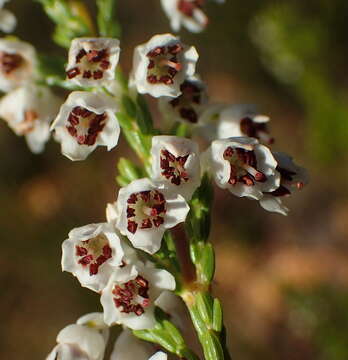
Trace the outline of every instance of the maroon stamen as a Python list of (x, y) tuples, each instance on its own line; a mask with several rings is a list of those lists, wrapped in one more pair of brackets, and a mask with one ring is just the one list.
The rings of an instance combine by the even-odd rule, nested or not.
[[(112, 293), (114, 296), (113, 300), (116, 307), (120, 309), (121, 312), (126, 313), (133, 313), (138, 316), (142, 315), (144, 312), (146, 307), (150, 306), (150, 301), (148, 292), (149, 290), (149, 283), (146, 279), (139, 275), (133, 280), (131, 280), (121, 285), (115, 285)], [(141, 303), (139, 303), (138, 295), (142, 298)]]

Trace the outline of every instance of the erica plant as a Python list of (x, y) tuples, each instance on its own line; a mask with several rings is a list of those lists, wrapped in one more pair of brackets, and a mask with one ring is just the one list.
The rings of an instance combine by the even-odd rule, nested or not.
[[(254, 105), (214, 104), (209, 102), (206, 85), (197, 72), (198, 53), (194, 46), (184, 44), (178, 36), (170, 34), (155, 35), (134, 49), (133, 59), (124, 60), (134, 64), (128, 77), (118, 64), (121, 53), (120, 27), (116, 15), (116, 0), (96, 0), (97, 15), (95, 19), (83, 1), (55, 0), (39, 0), (47, 14), (56, 25), (53, 38), (56, 43), (69, 50), (65, 60), (37, 53), (33, 46), (14, 37), (0, 38), (0, 90), (5, 93), (0, 102), (0, 116), (18, 136), (24, 136), (31, 151), (41, 153), (51, 135), (60, 145), (62, 154), (73, 161), (85, 161), (98, 146), (105, 146), (109, 151), (116, 147), (122, 135), (139, 158), (137, 164), (124, 157), (119, 158), (117, 180), (120, 187), (114, 203), (106, 204), (106, 217), (101, 222), (77, 227), (70, 231), (62, 246), (62, 269), (74, 275), (82, 286), (100, 294), (101, 311), (83, 316), (59, 332), (56, 345), (46, 359), (53, 360), (102, 360), (109, 340), (109, 327), (116, 326), (122, 327), (111, 355), (111, 360), (165, 360), (169, 356), (190, 360), (219, 360), (231, 358), (227, 347), (222, 305), (211, 293), (215, 266), (214, 249), (209, 237), (214, 185), (236, 196), (258, 201), (264, 209), (286, 215), (288, 210), (281, 200), (304, 186), (308, 180), (305, 170), (295, 164), (290, 156), (272, 150), (273, 139), (268, 128), (269, 117), (260, 113)], [(173, 31), (177, 31), (183, 26), (194, 33), (204, 30), (208, 22), (204, 0), (160, 0), (159, 4), (169, 18)], [(13, 15), (3, 8), (4, 1), (0, 1), (0, 30), (11, 32), (16, 22)], [(155, 127), (145, 96), (156, 97), (161, 116), (159, 129)], [(202, 349), (190, 349), (187, 340), (190, 336), (191, 321)], [(57, 86), (65, 90), (66, 100), (55, 93)], [(128, 6), (124, 0), (118, 6)]]

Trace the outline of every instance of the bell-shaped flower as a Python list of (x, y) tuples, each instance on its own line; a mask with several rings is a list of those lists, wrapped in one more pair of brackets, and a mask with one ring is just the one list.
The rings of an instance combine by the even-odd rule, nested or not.
[(152, 178), (157, 184), (160, 189), (164, 188), (181, 195), (187, 200), (191, 199), (192, 195), (201, 182), (200, 171), (200, 163), (198, 145), (191, 140), (182, 137), (172, 136), (154, 136), (152, 139), (152, 147), (151, 151), (152, 159)]
[(232, 105), (223, 107), (219, 114), (219, 119), (217, 123), (217, 138), (222, 139), (232, 137), (237, 137), (246, 136), (258, 139), (261, 143), (272, 144), (274, 140), (269, 134), (267, 126), (268, 121), (270, 120), (268, 116), (264, 115), (258, 113), (254, 105), (242, 104), (244, 105)]
[(55, 139), (61, 143), (61, 150), (63, 155), (74, 161), (83, 160), (98, 146), (106, 146), (109, 151), (117, 145), (120, 132), (120, 126), (115, 114), (117, 106), (110, 96), (105, 94), (80, 91), (76, 91), (71, 93), (66, 101), (61, 107), (59, 112), (51, 127), (55, 132)]
[(83, 287), (86, 287), (94, 291), (99, 292), (105, 287), (112, 273), (130, 263), (133, 259), (126, 257), (129, 253), (127, 244), (124, 243), (111, 225), (107, 223), (101, 223), (99, 224), (92, 224), (73, 229), (69, 234), (68, 238), (62, 243), (62, 270), (70, 272), (77, 277)]
[(48, 356), (46, 360), (103, 360), (106, 344), (105, 338), (101, 333), (99, 329), (93, 327), (87, 323), (85, 324), (72, 324), (67, 326), (60, 331), (57, 337), (57, 345)]
[(0, 41), (0, 91), (7, 92), (25, 84), (33, 80), (36, 74), (36, 67), (37, 63), (36, 52), (33, 46), (28, 43), (18, 40), (6, 39), (2, 38)]
[(135, 180), (125, 187), (121, 188), (118, 195), (117, 204), (117, 212), (119, 216), (116, 225), (122, 234), (127, 236), (133, 246), (146, 252), (152, 254), (159, 250), (164, 232), (182, 222), (184, 222), (189, 211), (189, 207), (184, 198), (171, 190), (159, 188), (147, 178)]
[(116, 324), (122, 324), (132, 329), (137, 330), (146, 329), (154, 327), (156, 322), (154, 312), (157, 299), (164, 290), (174, 290), (176, 286), (174, 277), (168, 271), (156, 268), (152, 266), (145, 266), (140, 262), (135, 265), (126, 266), (122, 271), (113, 274), (106, 288), (102, 291), (101, 302), (104, 312), (104, 322), (109, 325)]
[(6, 9), (3, 9), (4, 4), (8, 1), (6, 0), (0, 0), (0, 31), (2, 31), (6, 33), (9, 33), (13, 31), (17, 23), (16, 17), (15, 17), (13, 13)]
[(289, 212), (289, 209), (283, 205), (281, 198), (289, 196), (294, 192), (300, 190), (308, 183), (308, 175), (307, 170), (299, 166), (294, 163), (292, 157), (284, 153), (280, 152), (274, 152), (273, 155), (276, 160), (278, 164), (276, 169), (280, 176), (280, 185), (276, 190), (269, 192), (265, 192), (263, 197), (260, 201), (260, 205), (265, 209), (272, 212), (276, 212), (285, 215)]
[[(192, 32), (197, 33), (203, 31), (208, 23), (208, 18), (203, 10), (206, 0), (161, 0), (162, 6), (166, 14), (170, 21), (171, 27), (173, 31), (178, 32), (182, 26), (188, 30)], [(224, 2), (224, 0), (214, 0), (220, 3)]]
[(130, 87), (135, 87), (139, 93), (144, 94), (146, 93), (156, 97), (166, 96), (171, 97), (178, 97), (182, 92), (180, 88), (185, 79), (195, 74), (196, 63), (198, 59), (198, 53), (194, 47), (190, 47), (182, 43), (179, 38), (171, 34), (154, 35), (147, 43), (140, 45), (135, 48), (133, 60), (133, 68), (130, 80)]
[(159, 107), (165, 119), (171, 124), (177, 121), (192, 125), (197, 124), (205, 106), (208, 100), (205, 84), (195, 76), (194, 76), (187, 79), (181, 84), (180, 89), (182, 93), (181, 95), (173, 99), (172, 97), (161, 97), (159, 100)]
[(115, 72), (119, 59), (120, 49), (119, 44), (119, 40), (111, 38), (77, 38), (72, 40), (69, 52), (69, 60), (66, 70), (67, 78), (78, 85), (83, 87), (86, 86), (95, 86), (105, 84), (115, 78)]
[(220, 188), (227, 189), (233, 194), (240, 197), (246, 197), (257, 200), (262, 198), (264, 192), (271, 192), (277, 189), (280, 183), (280, 174), (276, 171), (277, 163), (270, 150), (265, 146), (258, 143), (257, 139), (246, 137), (235, 137), (226, 139), (216, 140), (212, 142), (211, 146), (203, 156), (201, 161), (204, 161), (206, 166), (214, 177), (215, 181)]
[(29, 84), (11, 91), (0, 100), (0, 117), (4, 119), (12, 130), (19, 136), (24, 136), (31, 151), (35, 153), (43, 152), (45, 144), (50, 139), (50, 124), (58, 112), (61, 101), (58, 97), (53, 94), (49, 88), (32, 84)]

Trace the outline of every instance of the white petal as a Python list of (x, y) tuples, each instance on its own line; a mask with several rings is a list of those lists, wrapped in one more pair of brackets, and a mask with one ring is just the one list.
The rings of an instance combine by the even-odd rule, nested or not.
[(286, 206), (283, 205), (281, 200), (279, 197), (275, 197), (270, 195), (264, 195), (260, 200), (260, 205), (266, 210), (271, 212), (275, 212), (286, 216), (288, 214), (289, 210)]
[(17, 24), (17, 22), (16, 18), (13, 13), (5, 9), (0, 9), (0, 30), (1, 30), (7, 33), (11, 33), (15, 28)]
[(168, 355), (163, 352), (158, 352), (152, 356), (149, 360), (167, 360), (168, 357), (166, 356)]
[(149, 356), (153, 353), (153, 346), (146, 342), (138, 339), (126, 328), (118, 337), (115, 343), (113, 351), (111, 355), (110, 360), (148, 360)]
[(99, 360), (103, 353), (105, 349), (105, 345), (104, 340), (102, 336), (99, 332), (86, 327), (81, 325), (73, 324), (69, 325), (60, 331), (57, 337), (57, 342), (63, 344), (74, 344), (78, 345), (81, 350), (88, 354), (91, 359), (95, 360)]

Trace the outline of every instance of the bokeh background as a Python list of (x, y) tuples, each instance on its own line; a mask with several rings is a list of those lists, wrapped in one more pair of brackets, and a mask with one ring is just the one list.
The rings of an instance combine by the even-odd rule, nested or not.
[[(346, 0), (247, 0), (227, 0), (225, 5), (208, 4), (210, 23), (206, 32), (195, 36), (183, 30), (180, 35), (185, 42), (197, 46), (200, 56), (198, 70), (207, 83), (212, 101), (232, 103), (255, 103), (272, 118), (271, 130), (276, 139), (274, 148), (293, 154), (298, 163), (309, 169), (312, 181), (304, 190), (286, 201), (292, 211), (288, 217), (267, 213), (255, 202), (228, 196), (220, 190), (216, 191), (212, 238), (217, 250), (217, 272), (213, 292), (223, 300), (230, 347), (235, 359), (348, 360), (348, 257), (347, 253), (348, 221), (347, 158), (348, 130), (348, 43), (347, 30), (348, 4)], [(0, 231), (1, 235), (0, 280), (1, 297), (0, 358), (9, 360), (28, 359), (43, 359), (54, 345), (56, 335), (60, 329), (83, 314), (100, 309), (99, 296), (84, 288), (69, 274), (60, 272), (61, 244), (70, 229), (90, 223), (104, 221), (105, 203), (115, 201), (117, 190), (114, 179), (116, 174), (115, 164), (120, 154), (132, 156), (124, 141), (111, 153), (99, 148), (85, 162), (72, 163), (60, 154), (58, 145), (51, 141), (44, 154), (37, 156), (30, 153), (23, 139), (16, 137), (2, 121), (0, 127)], [(121, 64), (127, 72), (130, 68), (134, 45), (146, 41), (154, 34), (170, 31), (169, 24), (161, 9), (159, 0), (119, 0), (119, 16), (123, 31)], [(12, 0), (8, 7), (16, 13), (19, 23), (16, 33), (19, 37), (35, 44), (40, 52), (66, 54), (49, 40), (53, 27), (37, 3), (27, 0)]]

